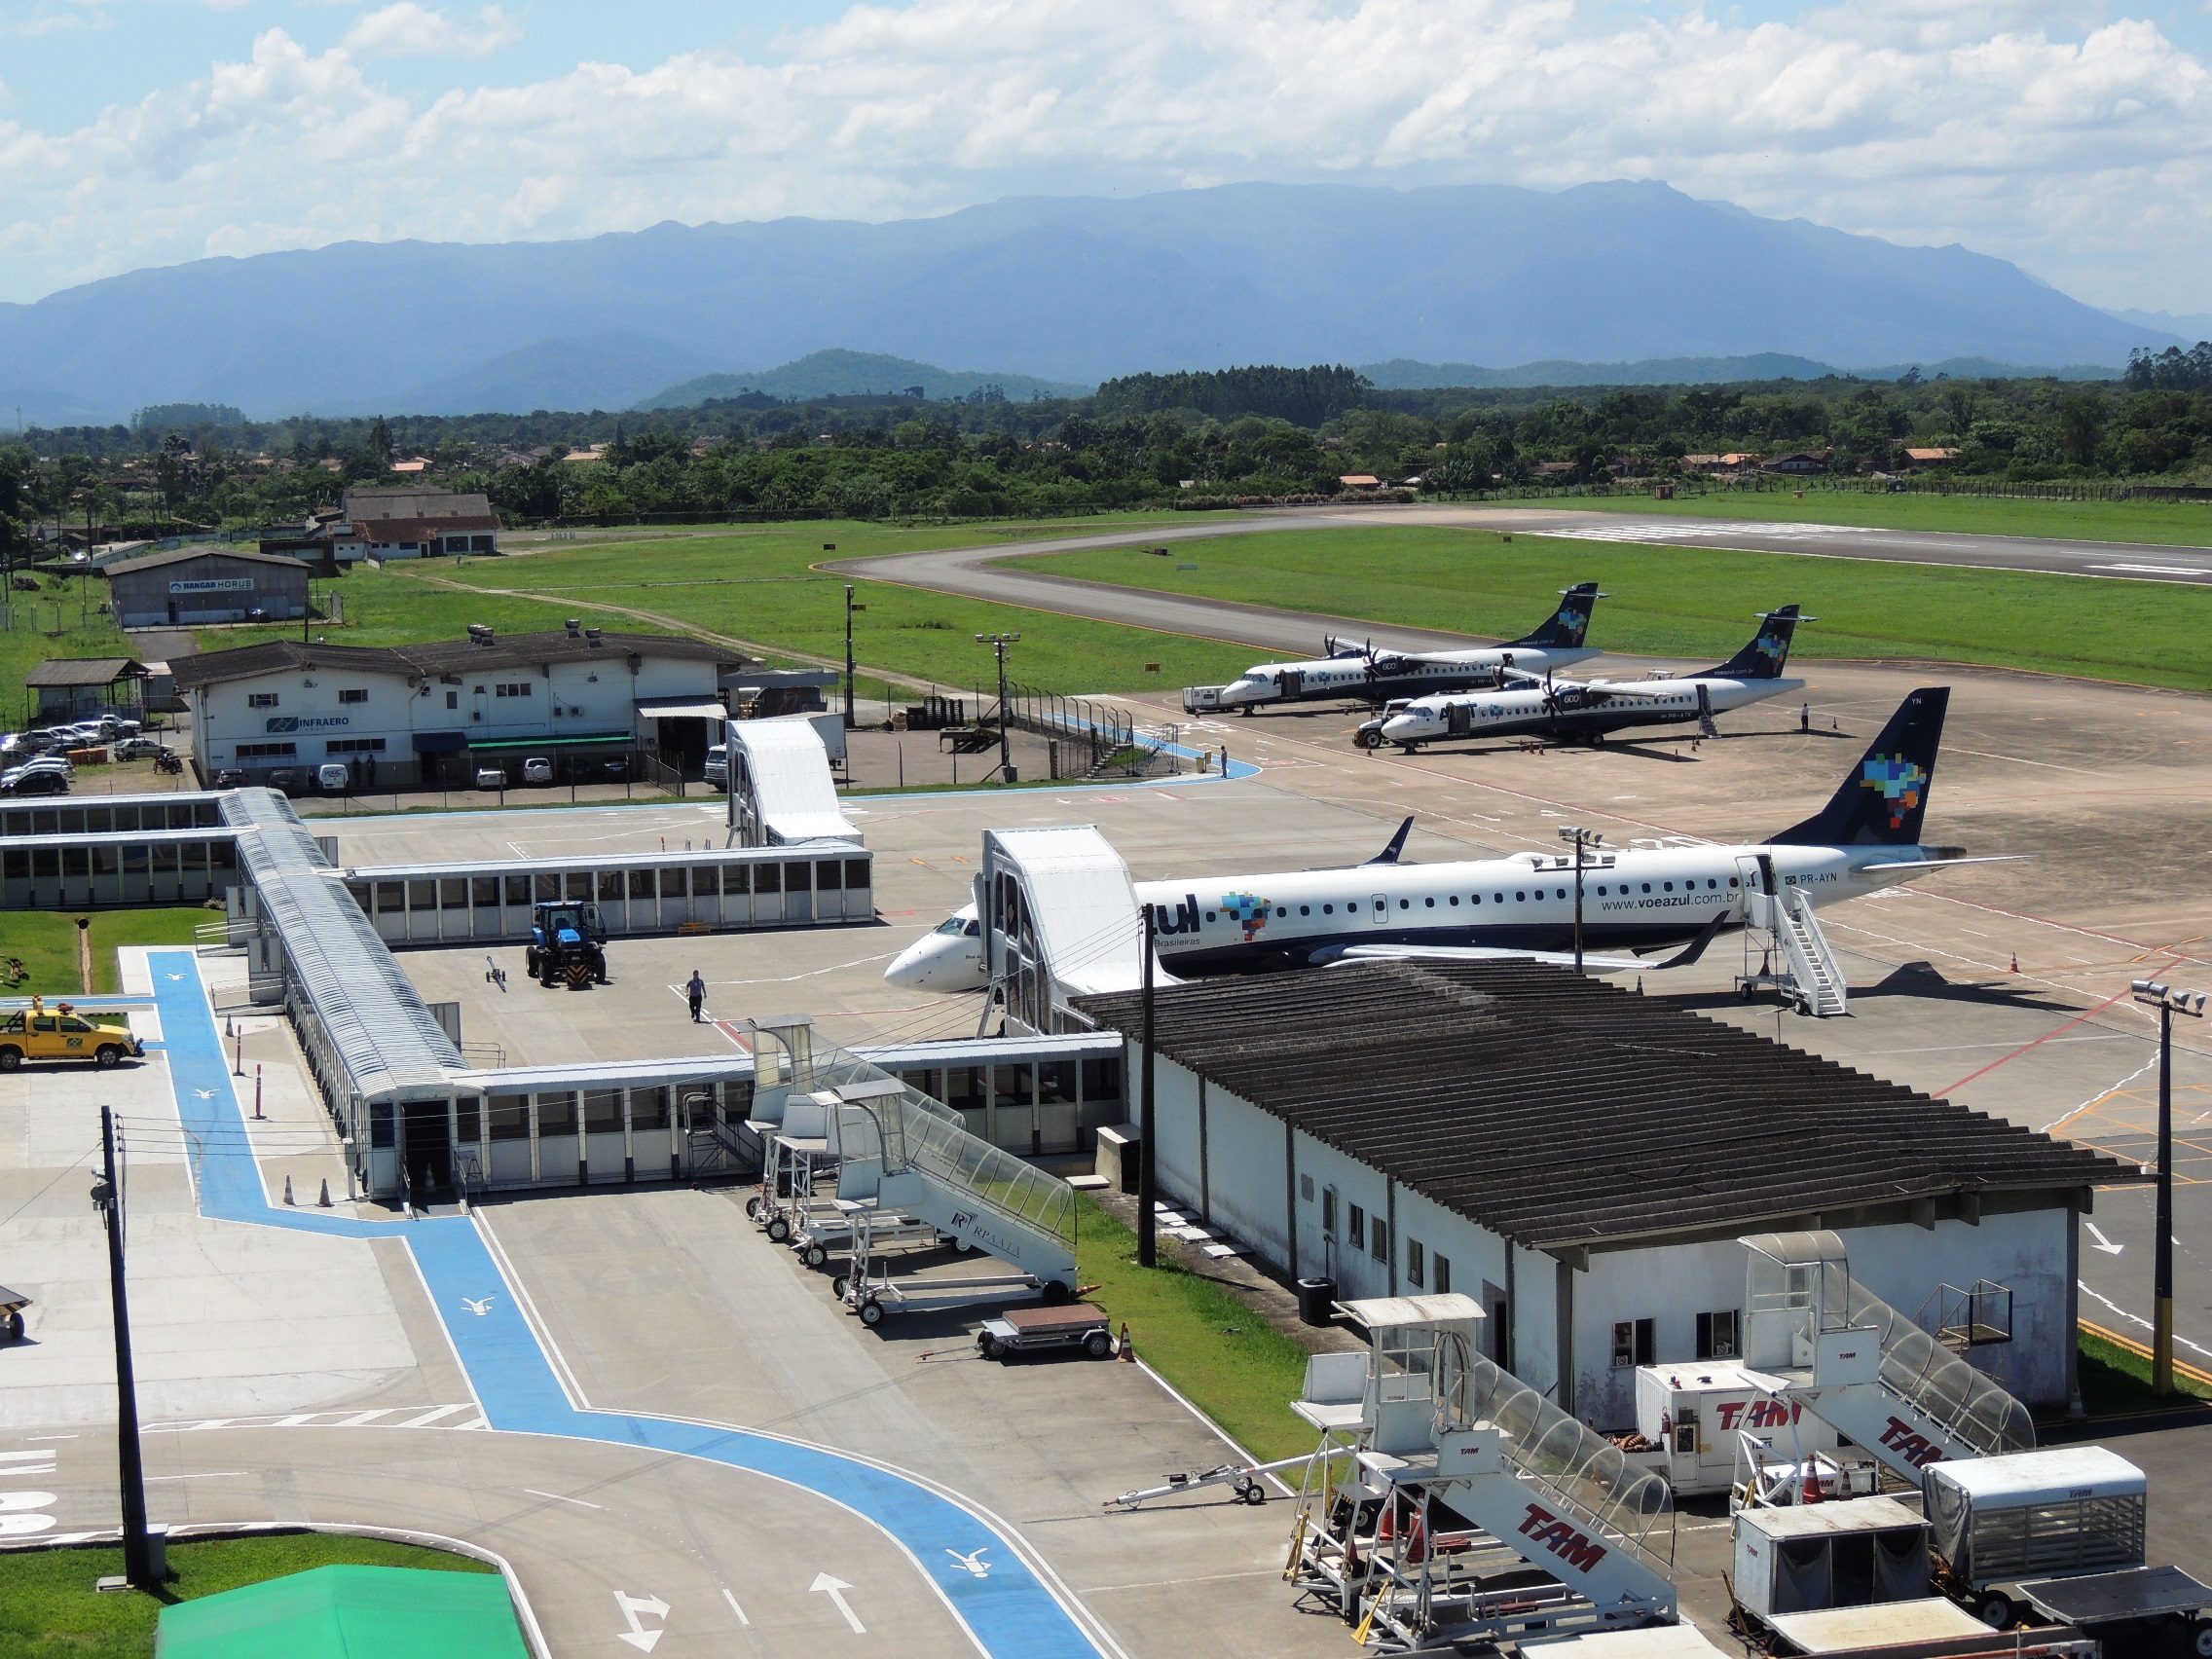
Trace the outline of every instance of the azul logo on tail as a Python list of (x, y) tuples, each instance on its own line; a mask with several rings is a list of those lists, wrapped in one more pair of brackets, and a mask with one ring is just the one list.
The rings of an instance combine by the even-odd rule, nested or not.
[(1872, 755), (1862, 759), (1861, 785), (1880, 793), (1889, 811), (1889, 827), (1894, 830), (1903, 826), (1908, 816), (1920, 805), (1928, 774), (1924, 767), (1906, 756)]

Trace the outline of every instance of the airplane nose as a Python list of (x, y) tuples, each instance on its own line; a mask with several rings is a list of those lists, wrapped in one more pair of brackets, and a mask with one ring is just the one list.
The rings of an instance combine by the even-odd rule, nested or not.
[(1385, 720), (1382, 728), (1382, 737), (1390, 741), (1400, 741), (1420, 736), (1425, 731), (1427, 723), (1422, 718), (1408, 715), (1400, 715)]
[(918, 988), (926, 984), (933, 957), (932, 946), (936, 941), (936, 935), (928, 935), (898, 955), (886, 969), (883, 976), (888, 983), (904, 988)]

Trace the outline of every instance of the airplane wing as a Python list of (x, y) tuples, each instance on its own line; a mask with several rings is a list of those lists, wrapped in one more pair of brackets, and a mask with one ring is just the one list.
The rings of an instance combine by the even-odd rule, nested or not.
[[(1328, 967), (1360, 961), (1402, 960), (1467, 961), (1521, 961), (1573, 967), (1573, 954), (1500, 947), (1493, 947), (1377, 943), (1348, 945), (1317, 952), (1309, 960)], [(1631, 958), (1609, 957), (1584, 953), (1584, 969), (1601, 973), (1655, 971), (1666, 964), (1654, 965)]]

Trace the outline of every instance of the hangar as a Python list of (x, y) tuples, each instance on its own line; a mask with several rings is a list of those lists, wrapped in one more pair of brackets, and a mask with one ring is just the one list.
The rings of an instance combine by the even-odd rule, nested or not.
[[(1480, 1296), (1493, 1359), (1604, 1430), (1634, 1426), (1636, 1367), (1740, 1354), (1745, 1234), (1833, 1230), (1867, 1288), (1907, 1313), (1940, 1301), (1939, 1273), (1961, 1286), (1986, 1280), (2012, 1292), (2009, 1341), (1976, 1349), (1975, 1360), (2012, 1394), (2035, 1405), (2065, 1405), (2075, 1394), (2078, 1225), (2097, 1187), (2139, 1179), (2117, 1161), (1558, 968), (1530, 963), (1388, 963), (1172, 987), (1157, 993), (1157, 1166), (1160, 1188), (1290, 1275), (1330, 1279), (1345, 1299), (1452, 1292)], [(1132, 1082), (1141, 1063), (1142, 997), (1121, 993), (1076, 998), (1076, 1009), (1124, 1036)]]
[(190, 546), (114, 563), (106, 567), (116, 620), (125, 629), (220, 624), (255, 620), (298, 620), (308, 614), (311, 567), (297, 559), (228, 548)]

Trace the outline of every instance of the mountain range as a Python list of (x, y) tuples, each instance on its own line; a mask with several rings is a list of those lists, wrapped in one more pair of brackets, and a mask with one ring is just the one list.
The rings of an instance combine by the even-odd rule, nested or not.
[(1127, 198), (1013, 198), (934, 218), (874, 224), (805, 219), (654, 228), (580, 240), (487, 244), (359, 242), (131, 272), (0, 309), (0, 407), (40, 423), (123, 420), (138, 406), (179, 400), (237, 404), (254, 416), (627, 407), (699, 376), (732, 376), (831, 349), (978, 368), (977, 379), (1090, 384), (1123, 373), (1263, 362), (1601, 363), (1783, 353), (1843, 368), (1976, 356), (1999, 364), (2121, 364), (2131, 347), (2174, 345), (2181, 336), (2078, 303), (2006, 262), (1958, 247), (1917, 248), (1693, 199), (1662, 184), (1611, 182), (1548, 193), (1493, 185), (1416, 189), (1242, 184)]

